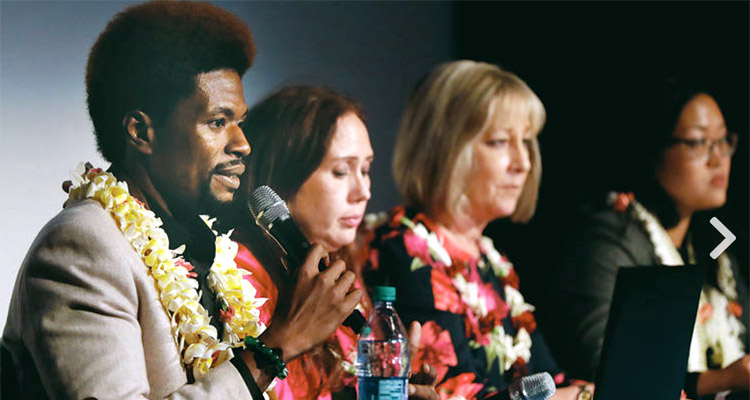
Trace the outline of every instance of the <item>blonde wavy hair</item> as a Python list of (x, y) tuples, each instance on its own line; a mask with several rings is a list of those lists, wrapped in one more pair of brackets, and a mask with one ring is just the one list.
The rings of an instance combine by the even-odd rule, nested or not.
[(407, 205), (417, 206), (433, 216), (440, 212), (455, 212), (464, 189), (460, 182), (471, 170), (473, 153), (471, 144), (489, 127), (492, 121), (505, 115), (514, 116), (527, 116), (530, 130), (533, 135), (529, 152), (531, 167), (514, 212), (510, 218), (515, 222), (528, 222), (535, 212), (541, 175), (541, 160), (537, 136), (545, 122), (546, 112), (542, 103), (533, 91), (519, 78), (514, 74), (487, 63), (464, 60), (440, 64), (420, 83), (411, 96), (403, 115), (396, 141), (392, 165), (395, 182)]

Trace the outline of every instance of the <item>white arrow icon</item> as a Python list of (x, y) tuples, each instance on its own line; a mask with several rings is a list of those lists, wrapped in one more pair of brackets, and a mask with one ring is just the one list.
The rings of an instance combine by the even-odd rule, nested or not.
[(724, 225), (715, 217), (711, 217), (710, 223), (724, 236), (724, 240), (711, 251), (710, 255), (714, 260), (722, 253), (736, 240), (736, 236)]

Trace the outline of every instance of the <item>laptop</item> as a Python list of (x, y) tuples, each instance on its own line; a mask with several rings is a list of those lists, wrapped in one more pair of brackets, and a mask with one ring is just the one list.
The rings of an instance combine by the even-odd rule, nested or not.
[(651, 266), (619, 268), (596, 380), (595, 400), (623, 400), (642, 399), (679, 400), (686, 373), (690, 345), (705, 269), (701, 266)]

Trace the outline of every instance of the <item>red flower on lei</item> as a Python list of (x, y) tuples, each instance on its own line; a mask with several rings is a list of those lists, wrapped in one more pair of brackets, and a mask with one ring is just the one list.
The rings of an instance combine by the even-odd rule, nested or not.
[(404, 206), (397, 206), (390, 212), (390, 216), (388, 222), (389, 227), (393, 228), (397, 228), (401, 226), (402, 219), (406, 214), (406, 210)]
[(729, 312), (737, 318), (741, 317), (741, 316), (743, 312), (743, 308), (740, 304), (740, 303), (734, 300), (732, 300), (727, 305)]
[(197, 277), (197, 273), (191, 271), (195, 268), (191, 264), (182, 258), (179, 258), (175, 260), (175, 265), (178, 266), (185, 268), (188, 272), (187, 276), (190, 277)]
[(701, 324), (705, 324), (705, 322), (709, 319), (710, 319), (713, 314), (714, 311), (713, 306), (711, 303), (705, 303), (699, 310), (698, 314)]
[(447, 373), (450, 366), (457, 366), (457, 359), (449, 332), (440, 328), (440, 327), (435, 321), (428, 321), (422, 326), (421, 337), (419, 348), (415, 357), (411, 362), (412, 370), (417, 371), (424, 364), (432, 365), (436, 370), (437, 378), (437, 382), (442, 381)]
[(520, 285), (520, 281), (518, 276), (514, 268), (511, 268), (510, 271), (506, 277), (498, 277), (498, 278), (504, 285), (508, 285), (516, 289), (517, 290), (519, 290)]
[(513, 379), (519, 379), (528, 375), (529, 375), (528, 367), (526, 361), (519, 357), (518, 357), (511, 367), (510, 369), (512, 373)]
[(436, 388), (441, 400), (446, 400), (454, 398), (461, 398), (469, 400), (474, 399), (479, 392), (483, 388), (483, 384), (474, 383), (476, 376), (472, 373), (464, 373), (448, 379)]
[(625, 212), (634, 199), (634, 194), (630, 192), (626, 193), (612, 193), (609, 201), (613, 209), (618, 212), (623, 213)]
[(235, 315), (236, 311), (235, 310), (232, 306), (227, 306), (229, 307), (225, 310), (220, 310), (220, 320), (225, 323), (231, 321), (231, 320)]
[(524, 328), (529, 334), (535, 331), (537, 325), (534, 317), (533, 313), (529, 311), (525, 311), (518, 316), (511, 319), (515, 328), (518, 329)]
[(405, 247), (409, 256), (417, 258), (424, 264), (427, 265), (434, 266), (435, 262), (433, 262), (428, 248), (427, 241), (415, 234), (410, 228), (404, 233), (403, 238)]
[(431, 281), (435, 308), (442, 311), (447, 311), (456, 314), (462, 314), (467, 309), (461, 299), (460, 295), (456, 290), (450, 278), (446, 274), (441, 271), (436, 269), (431, 269)]

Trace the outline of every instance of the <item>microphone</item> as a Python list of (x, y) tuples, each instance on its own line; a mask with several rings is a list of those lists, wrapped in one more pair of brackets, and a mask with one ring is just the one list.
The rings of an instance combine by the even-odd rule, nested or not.
[[(247, 203), (248, 208), (257, 225), (272, 237), (286, 254), (291, 267), (295, 269), (300, 267), (303, 263), (312, 246), (294, 221), (284, 201), (269, 187), (264, 185), (257, 188), (253, 191)], [(359, 311), (355, 309), (346, 319), (343, 325), (351, 328), (358, 335), (366, 323), (365, 319)], [(322, 271), (326, 267), (324, 261), (320, 260), (318, 270)]]
[(512, 400), (546, 400), (556, 393), (556, 387), (553, 379), (550, 374), (545, 372), (535, 374), (526, 376), (511, 383), (510, 388), (510, 395)]
[[(291, 267), (296, 269), (302, 265), (310, 249), (311, 245), (293, 220), (285, 202), (269, 186), (260, 186), (253, 191), (247, 203), (248, 208), (257, 225), (270, 235), (286, 254)], [(322, 259), (319, 266), (321, 271), (326, 267)]]
[(556, 393), (556, 387), (554, 381), (549, 373), (543, 372), (516, 379), (512, 382), (508, 389), (490, 396), (488, 399), (495, 400), (547, 400)]

